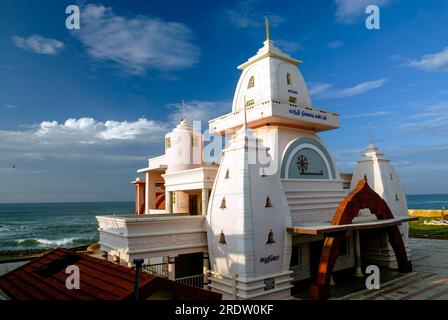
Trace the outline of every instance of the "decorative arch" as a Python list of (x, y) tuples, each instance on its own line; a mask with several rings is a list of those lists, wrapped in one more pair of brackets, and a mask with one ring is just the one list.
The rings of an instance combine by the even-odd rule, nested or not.
[(165, 209), (165, 193), (161, 193), (157, 195), (156, 194), (156, 199), (155, 208), (158, 209)]
[(320, 170), (322, 170), (322, 174), (316, 174), (316, 172), (312, 172), (300, 178), (334, 179), (336, 179), (336, 174), (334, 165), (331, 156), (323, 145), (317, 140), (307, 137), (303, 137), (292, 141), (285, 149), (282, 159), (281, 172), (281, 178), (286, 179), (292, 179), (290, 169), (292, 162), (296, 160), (298, 154), (301, 150), (306, 149), (314, 155), (316, 161), (321, 163)]
[[(359, 215), (359, 210), (364, 209), (368, 209), (380, 220), (390, 219), (394, 218), (392, 213), (386, 202), (376, 192), (370, 188), (366, 179), (359, 181), (356, 187), (340, 204), (332, 220), (332, 225), (339, 225), (350, 224), (355, 217)], [(325, 238), (324, 245), (321, 256), (316, 283), (311, 285), (311, 295), (313, 299), (324, 299), (329, 297), (329, 288), (331, 280), (331, 275), (339, 254), (340, 243), (345, 239), (345, 232), (339, 232)], [(397, 259), (398, 271), (407, 273), (412, 271), (412, 263), (408, 259), (403, 240), (397, 225), (384, 227), (388, 235), (388, 239), (393, 249)]]

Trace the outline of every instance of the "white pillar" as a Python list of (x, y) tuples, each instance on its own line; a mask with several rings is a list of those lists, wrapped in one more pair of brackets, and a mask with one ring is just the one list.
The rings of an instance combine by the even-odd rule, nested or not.
[(168, 279), (174, 281), (175, 279), (175, 257), (169, 256), (168, 259)]
[(172, 191), (166, 191), (165, 200), (165, 212), (168, 213), (173, 213), (172, 192), (173, 193)]
[(145, 214), (149, 214), (150, 204), (150, 173), (148, 172), (146, 172), (145, 179), (145, 200), (144, 198), (145, 204)]
[(354, 234), (355, 244), (354, 242), (355, 250), (355, 277), (362, 277), (364, 276), (362, 272), (361, 263), (361, 252), (360, 241), (359, 230), (354, 230)]
[(203, 188), (202, 190), (201, 197), (202, 215), (207, 215), (208, 201), (209, 198), (208, 193), (208, 189)]

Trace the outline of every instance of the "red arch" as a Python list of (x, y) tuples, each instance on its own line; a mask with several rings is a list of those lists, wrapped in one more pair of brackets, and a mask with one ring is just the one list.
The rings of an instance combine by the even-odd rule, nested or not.
[(161, 193), (157, 195), (156, 196), (156, 203), (155, 208), (158, 209), (165, 209), (165, 193)]
[[(386, 202), (373, 190), (369, 186), (366, 179), (360, 181), (356, 187), (340, 204), (332, 220), (332, 225), (350, 224), (355, 217), (358, 216), (359, 210), (364, 209), (370, 209), (371, 213), (375, 214), (378, 220), (392, 219), (393, 215)], [(313, 299), (324, 299), (329, 297), (329, 288), (333, 269), (339, 254), (340, 242), (344, 240), (345, 236), (345, 232), (339, 232), (325, 238), (324, 246), (321, 256), (316, 283), (311, 285), (311, 295)], [(412, 272), (412, 265), (407, 256), (403, 240), (397, 225), (384, 228), (387, 232), (389, 242), (393, 249), (397, 259), (398, 269), (401, 272)]]

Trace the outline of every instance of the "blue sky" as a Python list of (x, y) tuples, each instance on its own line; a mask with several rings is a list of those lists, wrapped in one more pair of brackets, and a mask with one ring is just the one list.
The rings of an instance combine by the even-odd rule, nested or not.
[[(228, 112), (239, 74), (236, 66), (255, 54), (264, 40), (263, 12), (270, 14), (271, 39), (286, 52), (305, 62), (300, 67), (309, 88), (314, 106), (340, 112), (341, 128), (321, 135), (333, 153), (340, 171), (349, 172), (367, 144), (369, 135), (368, 122), (373, 123), (374, 135), (379, 146), (393, 162), (407, 193), (448, 193), (448, 40), (446, 35), (448, 11), (448, 2), (407, 0), (255, 1), (19, 1), (3, 0), (0, 4), (0, 202), (93, 201), (133, 200), (133, 188), (128, 182), (138, 174), (134, 170), (145, 166), (146, 158), (162, 153), (164, 133), (178, 122), (182, 114), (181, 100), (186, 100), (185, 112), (189, 118), (206, 120)], [(81, 30), (65, 29), (65, 7), (75, 3), (81, 7)], [(381, 30), (367, 30), (365, 26), (365, 6), (376, 3), (381, 11)]]

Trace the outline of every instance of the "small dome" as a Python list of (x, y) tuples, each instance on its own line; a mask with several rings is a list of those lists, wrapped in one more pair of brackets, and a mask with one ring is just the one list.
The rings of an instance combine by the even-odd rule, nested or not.
[(270, 100), (274, 100), (283, 103), (288, 103), (300, 105), (311, 106), (311, 102), (306, 84), (298, 66), (302, 62), (284, 53), (274, 45), (273, 41), (266, 40), (263, 47), (259, 50), (257, 54), (246, 62), (238, 67), (243, 71), (238, 82), (233, 101), (232, 111), (236, 111), (242, 109), (244, 105), (248, 106), (257, 105)]
[(177, 126), (170, 132), (165, 135), (165, 150), (167, 165), (167, 173), (181, 171), (195, 168), (200, 166), (203, 164), (202, 157), (202, 136), (184, 116)]

